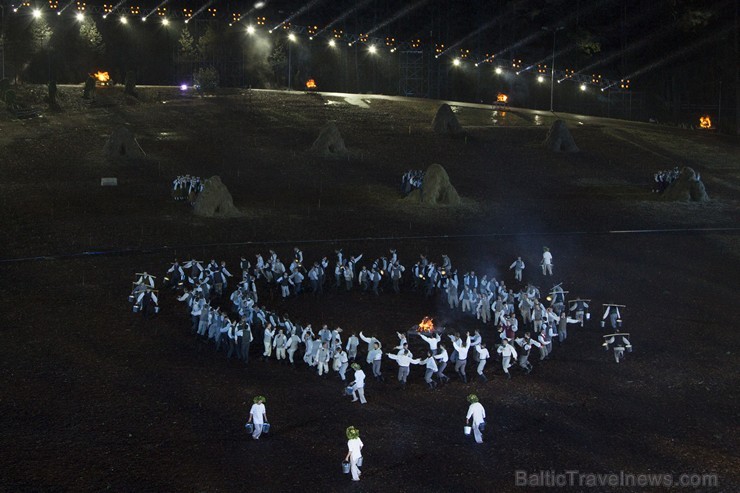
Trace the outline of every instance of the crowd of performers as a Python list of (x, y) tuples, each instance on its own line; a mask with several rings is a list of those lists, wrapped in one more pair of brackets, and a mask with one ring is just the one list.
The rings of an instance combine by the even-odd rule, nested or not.
[(199, 193), (203, 191), (204, 185), (200, 177), (197, 177), (189, 175), (182, 175), (175, 178), (172, 183), (172, 195), (175, 200), (186, 200), (192, 203), (197, 195)]
[(424, 175), (424, 170), (408, 170), (402, 175), (401, 184), (401, 189), (403, 194), (407, 195), (416, 189), (420, 189), (422, 187)]
[[(460, 275), (446, 254), (436, 263), (423, 254), (409, 270), (402, 265), (395, 249), (386, 256), (362, 264), (363, 255), (347, 255), (336, 249), (333, 276), (328, 275), (329, 261), (325, 256), (306, 269), (302, 251), (297, 247), (292, 250), (288, 268), (273, 249), (267, 255), (257, 254), (253, 263), (242, 256), (240, 262), (241, 277), (237, 278), (228, 270), (225, 261), (175, 260), (167, 270), (161, 286), (177, 292), (177, 299), (185, 305), (191, 320), (191, 332), (212, 343), (217, 351), (225, 351), (227, 359), (236, 358), (248, 363), (252, 344), (256, 340), (263, 359), (275, 359), (290, 366), (302, 361), (323, 377), (334, 370), (344, 382), (351, 364), (364, 360), (376, 380), (384, 381), (381, 367), (384, 356), (398, 364), (398, 381), (405, 386), (411, 364), (425, 367), (425, 381), (431, 389), (450, 380), (445, 371), (448, 365), (453, 368), (459, 380), (468, 383), (467, 362), (472, 359), (478, 379), (487, 380), (484, 370), (491, 355), (500, 360), (503, 373), (508, 377), (514, 361), (527, 375), (533, 368), (529, 352), (538, 353), (540, 361), (548, 359), (556, 346), (567, 341), (569, 324), (583, 325), (590, 317), (590, 299), (568, 299), (562, 284), (555, 284), (544, 296), (534, 284), (521, 282), (526, 263), (518, 256), (509, 267), (520, 286), (516, 291), (502, 280), (468, 271)], [(402, 288), (414, 290), (427, 297), (441, 297), (449, 307), (481, 322), (484, 327), (470, 332), (438, 327), (428, 332), (397, 333), (398, 341), (385, 345), (374, 335), (323, 326), (319, 328), (293, 320), (287, 313), (275, 313), (259, 302), (261, 298), (298, 296), (307, 291), (318, 297), (327, 289), (342, 291), (361, 290), (378, 296), (382, 291), (399, 293)], [(137, 275), (130, 298), (136, 310), (146, 317), (158, 312), (158, 292), (155, 288), (155, 277), (145, 272)], [(631, 348), (625, 334), (621, 334), (621, 305), (605, 305), (602, 326), (608, 325), (616, 332), (605, 338), (605, 348), (613, 344), (617, 363), (623, 357), (625, 348)], [(553, 256), (545, 246), (540, 264), (543, 276), (552, 275)], [(414, 356), (409, 347), (408, 339), (418, 336), (429, 348)], [(481, 329), (485, 332), (489, 345), (483, 339)], [(364, 400), (359, 391), (354, 398)], [(484, 329), (492, 324), (494, 332)]]
[(678, 167), (674, 167), (674, 170), (666, 170), (658, 171), (654, 175), (653, 193), (661, 193), (667, 189), (670, 184), (678, 178), (680, 172)]

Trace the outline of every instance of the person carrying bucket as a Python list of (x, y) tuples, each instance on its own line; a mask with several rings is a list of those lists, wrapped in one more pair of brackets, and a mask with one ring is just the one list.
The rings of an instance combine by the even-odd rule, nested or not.
[(359, 468), (362, 463), (362, 454), (361, 450), (364, 445), (359, 436), (359, 430), (353, 426), (349, 426), (346, 431), (348, 451), (344, 463), (346, 468), (346, 463), (349, 463), (350, 471), (351, 472), (353, 481), (359, 481), (360, 479), (361, 472)]
[(477, 443), (483, 443), (482, 436), (482, 432), (481, 428), (485, 425), (485, 419), (486, 415), (485, 411), (476, 394), (471, 394), (467, 397), (467, 401), (470, 403), (466, 417), (466, 434), (470, 434), (470, 422), (472, 417), (472, 430)]
[(263, 431), (263, 426), (267, 423), (266, 410), (264, 403), (266, 402), (265, 396), (256, 396), (253, 400), (253, 405), (251, 406), (250, 413), (247, 425), (253, 423), (252, 439), (258, 440)]

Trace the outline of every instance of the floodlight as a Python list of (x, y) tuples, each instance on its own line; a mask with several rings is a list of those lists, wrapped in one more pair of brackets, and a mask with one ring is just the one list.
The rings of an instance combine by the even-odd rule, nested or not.
[(32, 12), (32, 14), (33, 18), (37, 19), (41, 17), (41, 11), (38, 9), (34, 9)]
[(580, 90), (582, 91), (586, 91), (586, 86), (585, 84), (581, 84), (580, 86)]
[(167, 18), (162, 18), (162, 22), (161, 20), (162, 25), (167, 26), (168, 26), (170, 22), (169, 21)]
[(456, 58), (453, 61), (453, 65), (456, 66), (460, 66), (461, 62), (460, 59)]
[(126, 25), (128, 23), (128, 19), (124, 16), (121, 16), (120, 19), (120, 23)]
[(76, 17), (76, 20), (80, 22), (84, 21), (84, 14), (83, 14), (80, 12), (78, 12), (75, 17)]
[(370, 45), (368, 48), (369, 53), (374, 54), (377, 52), (377, 48), (373, 45)]
[(246, 29), (247, 34), (251, 35), (255, 33), (255, 29), (254, 26), (250, 25), (248, 25)]
[(545, 79), (544, 78), (544, 77), (540, 75), (540, 76), (537, 77), (537, 81), (540, 83), (543, 83)]
[(292, 33), (291, 32), (288, 36), (288, 38), (291, 42), (295, 42), (297, 40), (296, 36)]
[(502, 72), (502, 71), (501, 67), (496, 67), (495, 69), (495, 73), (497, 74), (501, 74)]
[(336, 43), (334, 39), (331, 39), (328, 44), (331, 47), (335, 47), (336, 45)]
[(145, 16), (141, 18), (141, 20), (142, 22), (146, 22), (147, 18)]
[(266, 4), (267, 3), (263, 1), (259, 1), (255, 3), (254, 6), (255, 9), (259, 9), (263, 8)]

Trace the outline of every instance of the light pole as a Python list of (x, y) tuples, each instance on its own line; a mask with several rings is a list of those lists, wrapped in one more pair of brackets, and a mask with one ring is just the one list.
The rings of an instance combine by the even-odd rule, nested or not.
[(555, 40), (557, 32), (564, 29), (563, 25), (556, 28), (541, 27), (544, 31), (552, 32), (553, 36), (552, 63), (551, 61), (551, 78), (550, 111), (554, 113), (554, 84), (555, 62)]
[(288, 91), (292, 90), (291, 82), (292, 74), (292, 43), (296, 42), (296, 37), (292, 32), (288, 36)]
[(0, 5), (0, 13), (2, 14), (0, 17), (0, 50), (2, 50), (2, 74), (0, 78), (5, 79), (5, 34), (4, 17), (5, 9), (4, 5)]

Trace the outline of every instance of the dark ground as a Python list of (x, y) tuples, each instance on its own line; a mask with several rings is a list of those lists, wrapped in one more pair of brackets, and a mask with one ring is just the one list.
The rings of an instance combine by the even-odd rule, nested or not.
[[(152, 92), (147, 103), (70, 111), (19, 123), (0, 115), (3, 258), (51, 257), (0, 264), (3, 307), (0, 400), (0, 488), (5, 491), (321, 491), (514, 491), (514, 470), (651, 473), (717, 473), (720, 491), (739, 491), (737, 280), (740, 262), (738, 232), (606, 233), (611, 230), (738, 227), (739, 154), (737, 141), (711, 134), (567, 115), (581, 154), (552, 156), (539, 146), (553, 117), (541, 112), (511, 111), (492, 120), (490, 110), (460, 108), (468, 139), (443, 139), (429, 132), (437, 102), (372, 99), (365, 109), (340, 97), (262, 92), (222, 98), (157, 100)], [(160, 275), (174, 256), (225, 259), (234, 273), (238, 259), (274, 247), (285, 259), (297, 243), (311, 261), (338, 248), (375, 258), (395, 247), (408, 269), (421, 251), (436, 259), (446, 252), (461, 271), (472, 269), (514, 282), (507, 265), (520, 253), (528, 263), (524, 279), (549, 289), (536, 269), (543, 244), (553, 249), (556, 276), (573, 295), (626, 304), (625, 323), (635, 349), (619, 366), (600, 346), (602, 330), (594, 319), (586, 329), (571, 328), (568, 342), (532, 372), (506, 381), (497, 363), (488, 365), (489, 384), (454, 382), (435, 392), (426, 391), (420, 367), (413, 368), (408, 390), (397, 389), (393, 361), (383, 361), (388, 383), (367, 385), (368, 405), (359, 408), (344, 397), (338, 376), (323, 380), (302, 366), (297, 370), (257, 360), (257, 343), (247, 369), (193, 338), (184, 309), (169, 293), (163, 295), (161, 316), (144, 324), (125, 301), (134, 272), (144, 269)], [(399, 296), (331, 293), (319, 301), (307, 296), (283, 302), (262, 292), (267, 307), (318, 327), (322, 323), (378, 335), (387, 344), (426, 314), (461, 330), (479, 328), (479, 322), (450, 313), (440, 300), (426, 301), (408, 289)], [(184, 173), (221, 176), (246, 216), (232, 220), (195, 219), (186, 205), (169, 199), (170, 179)], [(434, 161), (444, 165), (466, 204), (453, 211), (409, 206), (398, 200), (397, 185), (405, 169), (426, 167)], [(662, 203), (648, 192), (653, 171), (688, 163), (702, 174), (712, 201), (703, 205)], [(100, 149), (113, 126), (130, 122), (151, 160), (140, 163), (106, 163)], [(347, 161), (324, 160), (305, 153), (326, 119), (336, 119), (352, 154)], [(339, 469), (346, 448), (344, 430), (350, 423), (361, 429), (365, 456), (363, 482), (354, 485)], [(477, 392), (490, 417), (484, 445), (462, 435), (467, 393)], [(254, 394), (264, 394), (274, 433), (256, 443), (242, 429)], [(102, 176), (117, 176), (118, 188), (100, 188)], [(114, 250), (119, 254), (70, 256), (65, 254)], [(433, 239), (424, 235), (501, 235)], [(483, 339), (493, 342), (490, 325)], [(417, 355), (424, 346), (411, 341)]]

